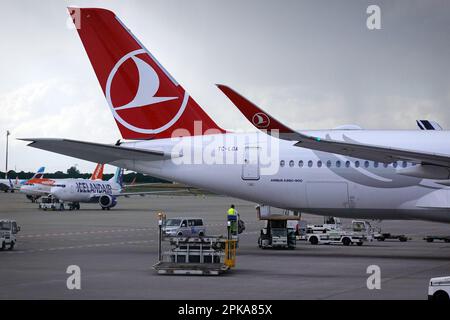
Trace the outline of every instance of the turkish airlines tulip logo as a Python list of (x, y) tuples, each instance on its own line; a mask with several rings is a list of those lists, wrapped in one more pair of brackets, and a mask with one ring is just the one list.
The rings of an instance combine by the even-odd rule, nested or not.
[[(158, 74), (152, 66), (146, 61), (143, 54), (148, 55), (147, 51), (143, 49), (139, 49), (131, 52), (122, 57), (111, 70), (106, 83), (105, 95), (113, 115), (116, 120), (123, 126), (132, 131), (143, 134), (156, 134), (166, 130), (172, 126), (181, 116), (185, 109), (188, 101), (189, 96), (185, 91), (183, 96), (158, 96), (157, 94), (160, 88), (160, 80)], [(132, 94), (128, 102), (124, 103), (123, 95)], [(123, 86), (115, 89), (114, 82), (116, 81)], [(151, 128), (149, 123), (152, 123)], [(115, 98), (117, 95), (119, 99)]]
[(252, 122), (256, 127), (261, 129), (268, 128), (270, 124), (270, 119), (265, 113), (259, 112), (260, 113), (256, 113), (252, 118)]

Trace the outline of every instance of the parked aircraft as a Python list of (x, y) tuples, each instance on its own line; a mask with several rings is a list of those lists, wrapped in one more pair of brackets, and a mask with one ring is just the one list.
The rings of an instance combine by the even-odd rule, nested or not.
[(220, 86), (222, 90), (259, 131), (252, 133), (235, 133), (224, 130), (215, 123), (117, 17), (113, 12), (104, 9), (74, 8), (69, 10), (76, 23), (78, 32), (123, 139), (132, 140), (111, 145), (62, 139), (24, 139), (32, 142), (30, 146), (90, 161), (106, 163), (219, 193), (271, 206), (329, 216), (377, 219), (418, 219), (450, 223), (450, 132), (445, 130), (363, 130), (353, 126), (345, 126), (335, 130), (293, 130), (274, 118), (228, 87)]
[[(87, 180), (85, 179), (55, 179), (40, 177), (36, 178), (33, 178), (25, 182), (20, 188), (20, 192), (25, 194), (32, 202), (35, 202), (39, 197), (49, 195), (51, 192), (51, 188), (55, 186), (60, 184), (64, 184), (71, 180)], [(91, 176), (88, 180), (102, 180), (103, 174), (104, 164), (98, 163)]]
[[(109, 210), (117, 204), (116, 197), (120, 195), (122, 190), (123, 169), (117, 168), (113, 177), (107, 181), (100, 180), (95, 177), (91, 177), (91, 179), (70, 179), (54, 184), (50, 189), (50, 194), (57, 199), (66, 202), (70, 202), (74, 204), (73, 208), (80, 209), (80, 203), (97, 203), (101, 206), (102, 210)], [(93, 173), (102, 174), (103, 169), (98, 172), (96, 169)]]
[(80, 203), (98, 203), (103, 210), (109, 210), (117, 204), (117, 197), (143, 196), (153, 194), (175, 193), (183, 190), (180, 189), (176, 190), (170, 190), (170, 188), (166, 190), (134, 192), (122, 192), (126, 187), (147, 186), (152, 184), (139, 184), (123, 185), (123, 169), (117, 168), (113, 177), (107, 181), (95, 179), (85, 180), (87, 179), (74, 179), (68, 180), (63, 183), (59, 183), (52, 186), (50, 190), (50, 194), (59, 201), (72, 203), (72, 207), (80, 210)]
[[(28, 181), (30, 181), (27, 179), (21, 179), (15, 178), (17, 179), (0, 179), (0, 191), (9, 192), (7, 191), (13, 192), (16, 190), (20, 190), (20, 187)], [(43, 176), (45, 169), (45, 167), (40, 167), (30, 180), (32, 179), (41, 179)]]

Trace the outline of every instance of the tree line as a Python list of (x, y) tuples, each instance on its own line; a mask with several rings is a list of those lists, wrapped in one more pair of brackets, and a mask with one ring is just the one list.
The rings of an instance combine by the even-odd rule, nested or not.
[[(93, 173), (82, 173), (74, 166), (67, 169), (65, 173), (61, 171), (57, 171), (53, 173), (45, 173), (44, 176), (45, 178), (56, 179), (79, 178), (88, 179)], [(146, 175), (140, 173), (132, 172), (127, 173), (125, 172), (122, 180), (126, 183), (131, 183), (133, 180), (137, 183), (168, 183), (169, 181)], [(8, 170), (8, 178), (13, 179), (30, 179), (36, 172), (25, 172), (23, 171), (17, 172), (13, 170)], [(103, 176), (103, 180), (107, 180), (113, 177), (114, 174), (106, 174), (106, 172)], [(3, 178), (5, 177), (5, 173), (0, 170), (0, 177)]]

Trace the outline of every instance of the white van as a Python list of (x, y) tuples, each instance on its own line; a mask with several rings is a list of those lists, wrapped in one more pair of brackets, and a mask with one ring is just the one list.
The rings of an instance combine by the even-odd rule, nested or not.
[(448, 277), (439, 277), (430, 279), (429, 287), (428, 292), (428, 300), (439, 301), (449, 301), (450, 299), (450, 277), (446, 276)]
[(202, 218), (187, 218), (179, 217), (177, 218), (171, 218), (167, 219), (163, 228), (163, 234), (167, 236), (181, 236), (185, 237), (194, 236), (199, 236), (201, 237), (205, 235), (206, 229)]

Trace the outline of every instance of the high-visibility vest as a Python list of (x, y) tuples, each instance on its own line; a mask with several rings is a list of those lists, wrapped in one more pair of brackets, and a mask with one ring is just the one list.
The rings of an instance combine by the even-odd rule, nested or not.
[(232, 215), (236, 215), (236, 210), (233, 208), (229, 208), (228, 210), (228, 214), (229, 216)]

